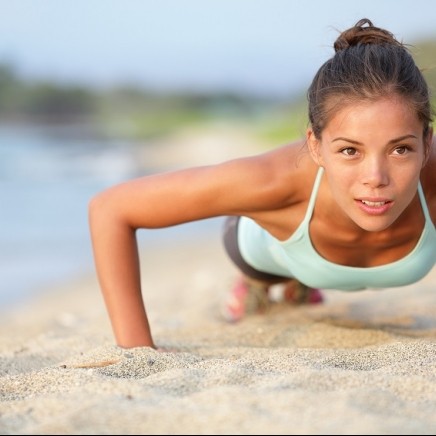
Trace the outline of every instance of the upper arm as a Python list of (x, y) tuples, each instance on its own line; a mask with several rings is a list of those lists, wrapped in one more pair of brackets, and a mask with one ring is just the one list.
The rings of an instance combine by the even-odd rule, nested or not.
[[(237, 159), (214, 165), (192, 168), (171, 172), (152, 175), (128, 181), (110, 188), (99, 195), (100, 205), (106, 204), (110, 212), (134, 228), (158, 228), (221, 215), (249, 215), (260, 211), (282, 207), (285, 202), (292, 201), (292, 167), (295, 162), (295, 150), (287, 147), (257, 156)], [(295, 180), (301, 179), (295, 176)]]

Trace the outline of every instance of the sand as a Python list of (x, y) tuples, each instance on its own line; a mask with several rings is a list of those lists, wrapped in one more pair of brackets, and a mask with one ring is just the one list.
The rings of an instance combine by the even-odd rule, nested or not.
[(116, 346), (94, 274), (50, 289), (26, 305), (2, 313), (0, 325), (0, 434), (432, 434), (436, 434), (436, 270), (415, 285), (387, 290), (352, 293), (324, 290), (324, 304), (296, 307), (280, 301), (272, 303), (265, 313), (252, 315), (235, 324), (228, 323), (221, 317), (220, 306), (237, 272), (222, 249), (219, 233), (202, 238), (186, 238), (182, 243), (148, 247), (141, 252), (143, 291), (156, 344), (170, 351), (161, 352), (146, 348), (123, 349)]
[(385, 291), (366, 291), (350, 295), (337, 291), (324, 291), (325, 301), (322, 305), (295, 307), (283, 302), (273, 302), (265, 313), (252, 315), (239, 323), (229, 324), (221, 317), (220, 306), (236, 272), (227, 259), (218, 237), (213, 238), (142, 254), (144, 295), (157, 345), (172, 351), (160, 352), (146, 348), (122, 349), (115, 345), (97, 284), (92, 277), (52, 290), (25, 306), (2, 317), (0, 348), (0, 434), (436, 434), (436, 330), (435, 295), (436, 273), (432, 273), (419, 284)]

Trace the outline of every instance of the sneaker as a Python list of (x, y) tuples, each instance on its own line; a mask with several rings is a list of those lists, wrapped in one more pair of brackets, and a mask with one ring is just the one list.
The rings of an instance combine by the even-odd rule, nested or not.
[(324, 298), (320, 290), (316, 288), (311, 288), (307, 286), (296, 280), (292, 280), (285, 286), (284, 293), (284, 300), (289, 303), (297, 305), (306, 304), (318, 304), (323, 302)]
[(237, 281), (222, 305), (221, 313), (225, 320), (229, 322), (235, 322), (239, 321), (246, 315), (251, 314), (260, 313), (266, 310), (269, 304), (268, 293), (268, 286), (265, 285), (249, 283), (241, 277)]

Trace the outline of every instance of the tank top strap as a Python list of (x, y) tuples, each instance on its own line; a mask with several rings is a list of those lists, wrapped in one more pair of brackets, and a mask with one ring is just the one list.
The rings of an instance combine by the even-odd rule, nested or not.
[(317, 196), (322, 176), (324, 172), (324, 168), (323, 167), (319, 167), (314, 183), (309, 201), (305, 216), (303, 222), (303, 223), (308, 224), (312, 216)]
[(432, 219), (430, 215), (425, 197), (421, 184), (421, 182), (419, 182), (418, 187), (418, 192), (422, 209), (425, 217), (426, 222), (428, 222), (432, 223)]
[[(324, 167), (319, 167), (314, 183), (309, 202), (303, 222), (308, 223), (312, 216), (319, 188), (324, 171)], [(424, 193), (422, 187), (421, 182), (419, 182), (418, 187), (418, 192), (422, 209), (425, 217), (425, 220), (432, 223), (432, 219), (430, 215)]]

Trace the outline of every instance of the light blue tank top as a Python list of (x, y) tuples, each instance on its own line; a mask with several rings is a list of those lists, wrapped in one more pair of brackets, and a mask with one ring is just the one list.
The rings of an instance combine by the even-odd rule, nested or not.
[(369, 288), (373, 289), (404, 286), (418, 281), (428, 274), (436, 262), (436, 229), (432, 222), (420, 182), (418, 186), (419, 197), (425, 218), (425, 225), (419, 240), (414, 249), (402, 259), (384, 265), (366, 268), (362, 267), (353, 267), (332, 263), (318, 254), (311, 242), (309, 231), (309, 223), (311, 219), (324, 168), (320, 168), (317, 174), (305, 218), (291, 237), (285, 241), (281, 241), (275, 238), (251, 219), (246, 217), (241, 217), (238, 228), (238, 243), (242, 257), (250, 265), (257, 270), (282, 276), (295, 278), (309, 287), (325, 289), (335, 289), (349, 291), (365, 289)]

